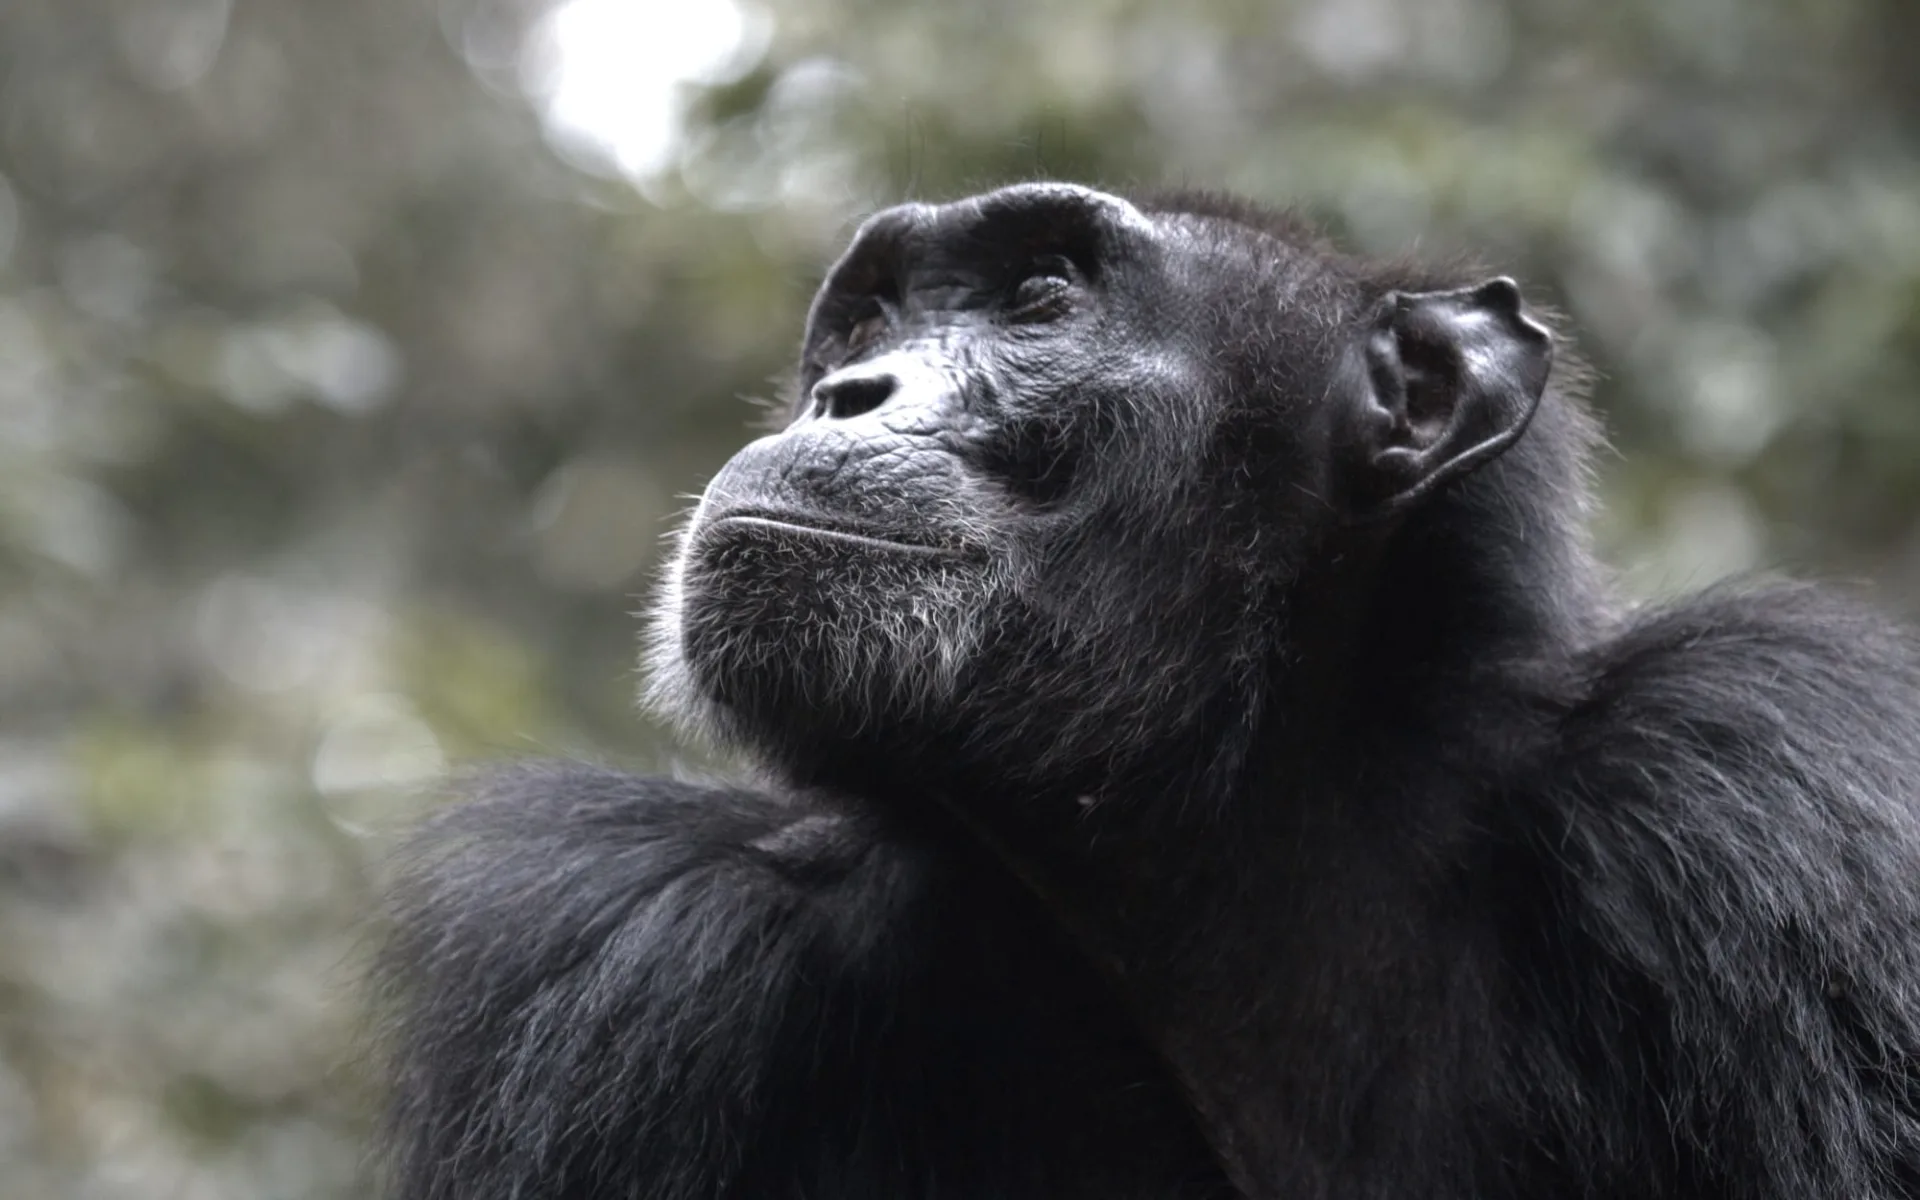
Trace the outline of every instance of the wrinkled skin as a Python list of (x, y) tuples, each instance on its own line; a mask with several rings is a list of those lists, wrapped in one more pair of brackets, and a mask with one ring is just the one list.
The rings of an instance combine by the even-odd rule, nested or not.
[[(1063, 185), (1028, 185), (953, 205), (896, 207), (868, 221), (827, 280), (810, 315), (793, 424), (742, 449), (711, 483), (687, 530), (650, 664), (661, 705), (800, 766), (818, 749), (897, 746), (901, 757), (966, 755), (975, 746), (1036, 779), (1114, 767), (1116, 756), (1164, 758), (1171, 744), (1201, 741), (1215, 682), (1272, 649), (1263, 609), (1313, 556), (1329, 557), (1349, 534), (1336, 494), (1388, 474), (1327, 456), (1330, 439), (1360, 436), (1329, 386), (1367, 395), (1365, 345), (1344, 322), (1378, 301), (1317, 254), (1144, 213), (1117, 198)], [(1518, 412), (1530, 412), (1551, 357), (1547, 336), (1518, 312), (1518, 294), (1503, 282), (1500, 297), (1427, 319), (1498, 329), (1482, 341), (1499, 368), (1536, 372)], [(1284, 361), (1248, 361), (1284, 337)], [(1252, 407), (1247, 374), (1266, 375)]]
[[(1007, 193), (977, 204), (892, 209), (868, 221), (823, 288), (808, 324), (796, 416), (787, 430), (747, 446), (713, 479), (690, 526), (653, 672), (670, 705), (697, 708), (711, 695), (721, 727), (794, 745), (856, 727), (872, 738), (904, 737), (919, 718), (941, 719), (987, 658), (1018, 654), (1034, 669), (1099, 633), (1083, 618), (1088, 528), (1137, 511), (1157, 487), (1191, 486), (1200, 444), (1183, 446), (1189, 461), (1166, 461), (1160, 431), (1198, 418), (1214, 386), (1204, 366), (1206, 331), (1181, 320), (1180, 290), (1197, 264), (1171, 261), (1155, 229), (1127, 205), (1072, 188)], [(816, 714), (827, 727), (813, 730), (795, 709)], [(1129, 530), (1144, 542), (1160, 531)]]

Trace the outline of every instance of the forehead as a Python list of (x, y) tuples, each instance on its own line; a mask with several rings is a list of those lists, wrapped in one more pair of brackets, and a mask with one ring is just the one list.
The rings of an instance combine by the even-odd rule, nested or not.
[(872, 275), (932, 264), (994, 266), (1049, 252), (1105, 262), (1140, 252), (1165, 238), (1161, 224), (1122, 197), (1070, 184), (1023, 184), (944, 204), (909, 203), (884, 210), (863, 223), (829, 281), (830, 286), (858, 287)]
[(911, 203), (884, 210), (863, 222), (848, 249), (831, 269), (810, 306), (806, 344), (810, 346), (878, 301), (900, 303), (925, 289), (1002, 287), (1018, 277), (1041, 255), (1062, 255), (1131, 311), (1171, 327), (1234, 325), (1241, 337), (1256, 319), (1278, 320), (1308, 282), (1318, 280), (1317, 313), (1323, 318), (1350, 307), (1337, 262), (1307, 225), (1290, 215), (1203, 193), (1185, 193), (1134, 200), (1075, 184), (1039, 183), (1016, 185), (950, 203)]
[(1103, 229), (1115, 234), (1151, 238), (1156, 232), (1153, 222), (1129, 201), (1107, 193), (1071, 184), (1038, 183), (1016, 185), (945, 204), (906, 204), (882, 211), (864, 224), (856, 240), (875, 237), (951, 239), (1034, 236), (1085, 229)]

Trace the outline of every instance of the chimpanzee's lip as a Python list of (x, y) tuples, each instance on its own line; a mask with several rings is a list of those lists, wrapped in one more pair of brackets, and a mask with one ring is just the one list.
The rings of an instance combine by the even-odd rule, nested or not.
[(769, 530), (836, 541), (875, 550), (947, 558), (963, 557), (958, 550), (904, 540), (891, 531), (882, 532), (854, 527), (842, 520), (824, 518), (812, 513), (756, 511), (727, 512), (712, 519), (708, 528), (730, 526)]

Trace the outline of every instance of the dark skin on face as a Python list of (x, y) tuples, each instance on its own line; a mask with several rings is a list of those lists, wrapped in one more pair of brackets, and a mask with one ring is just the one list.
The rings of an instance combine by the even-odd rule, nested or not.
[[(1007, 736), (1079, 739), (1027, 706), (1070, 699), (1087, 714), (1139, 705), (1169, 682), (1109, 677), (1129, 669), (1114, 643), (1167, 660), (1148, 669), (1211, 667), (1209, 648), (1182, 644), (1204, 632), (1250, 654), (1247, 603), (1310, 560), (1366, 549), (1375, 539), (1344, 527), (1385, 518), (1504, 449), (1529, 421), (1551, 365), (1551, 338), (1520, 312), (1518, 289), (1502, 278), (1464, 289), (1367, 294), (1315, 257), (1276, 243), (1255, 250), (1148, 217), (1126, 202), (1084, 189), (1030, 185), (955, 205), (894, 208), (868, 221), (824, 285), (810, 317), (793, 424), (741, 451), (712, 482), (688, 535), (684, 577), (697, 600), (678, 635), (722, 726), (784, 744), (786, 760), (845, 747), (865, 758), (877, 741), (978, 737), (981, 719), (1010, 728), (990, 739), (999, 759)], [(1023, 755), (1049, 774), (1104, 773), (1116, 750), (1104, 732), (1089, 746), (1036, 744)], [(946, 628), (903, 630), (883, 619), (845, 626), (832, 610), (870, 606), (936, 614)], [(1223, 291), (1277, 318), (1269, 329), (1218, 303)], [(985, 706), (951, 696), (959, 673), (995, 694)], [(1255, 409), (1235, 373), (1275, 376)], [(1120, 711), (1133, 753), (1148, 751), (1137, 713)], [(1286, 337), (1285, 355), (1264, 363), (1233, 359)], [(1166, 570), (1132, 571), (1140, 556), (1174, 555)], [(857, 672), (821, 670), (837, 652), (858, 659)], [(887, 759), (966, 751), (899, 746)], [(927, 656), (939, 661), (932, 680), (911, 676)], [(1289, 309), (1312, 313), (1299, 330), (1284, 327)], [(1034, 675), (1061, 671), (1074, 675), (1027, 687)], [(820, 729), (793, 708), (820, 708)], [(775, 638), (795, 652), (763, 657)]]
[(652, 702), (750, 760), (758, 783), (733, 790), (578, 771), (509, 778), (424, 841), (429, 862), (401, 889), (386, 981), (412, 1005), (399, 1023), (399, 1099), (389, 1133), (409, 1200), (744, 1196), (1221, 1197), (1285, 1200), (1911, 1200), (1920, 1194), (1920, 664), (1911, 636), (1855, 604), (1808, 588), (1721, 589), (1665, 608), (1628, 609), (1587, 550), (1587, 462), (1596, 438), (1568, 358), (1504, 276), (1348, 259), (1285, 217), (1210, 195), (1135, 202), (1069, 185), (1022, 185), (956, 203), (888, 209), (863, 225), (813, 305), (790, 426), (743, 449), (713, 480), (686, 529), (651, 630)]

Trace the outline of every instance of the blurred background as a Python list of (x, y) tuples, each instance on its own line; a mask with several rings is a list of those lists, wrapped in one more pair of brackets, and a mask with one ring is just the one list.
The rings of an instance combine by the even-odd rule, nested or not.
[(447, 765), (502, 754), (586, 753), (658, 768), (674, 751), (633, 713), (635, 621), (671, 513), (747, 433), (793, 349), (812, 285), (860, 213), (906, 197), (945, 198), (1016, 178), (1215, 185), (1306, 207), (1355, 250), (1477, 250), (1565, 309), (1601, 375), (1597, 396), (1618, 450), (1603, 462), (1603, 544), (1642, 595), (1779, 565), (1872, 581), (1890, 606), (1920, 610), (1920, 4), (1890, 0), (967, 0), (0, 0), (0, 1195), (12, 1200), (356, 1198), (367, 1095), (352, 995), (373, 862)]

